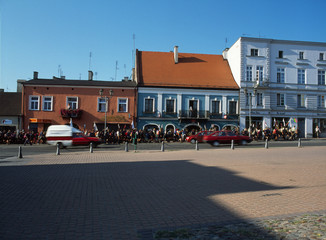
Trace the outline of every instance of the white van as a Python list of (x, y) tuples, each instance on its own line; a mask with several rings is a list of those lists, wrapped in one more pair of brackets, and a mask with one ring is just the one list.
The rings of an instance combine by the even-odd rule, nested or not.
[(88, 137), (84, 135), (81, 131), (73, 127), (66, 125), (50, 125), (46, 133), (47, 143), (51, 145), (55, 145), (59, 144), (60, 147), (74, 146), (83, 145), (88, 145), (92, 142), (94, 147), (101, 143), (101, 139), (94, 137)]

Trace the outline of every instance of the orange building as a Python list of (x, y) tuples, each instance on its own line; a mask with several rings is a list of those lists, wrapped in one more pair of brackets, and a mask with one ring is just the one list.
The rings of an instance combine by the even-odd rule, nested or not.
[(23, 129), (38, 132), (46, 130), (49, 125), (58, 124), (68, 124), (72, 121), (73, 125), (82, 130), (92, 130), (97, 127), (99, 131), (106, 127), (111, 130), (115, 130), (119, 128), (130, 128), (136, 121), (136, 83), (130, 80), (116, 81), (93, 81), (91, 71), (89, 75), (89, 80), (66, 80), (65, 78), (41, 79), (38, 78), (38, 73), (35, 71), (33, 79), (23, 83), (22, 96)]

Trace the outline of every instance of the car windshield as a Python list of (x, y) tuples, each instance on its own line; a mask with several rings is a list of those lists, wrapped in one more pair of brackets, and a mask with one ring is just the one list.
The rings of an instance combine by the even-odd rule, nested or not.
[(74, 134), (73, 132), (73, 137), (76, 138), (80, 138), (84, 137), (83, 133), (79, 132), (75, 132)]

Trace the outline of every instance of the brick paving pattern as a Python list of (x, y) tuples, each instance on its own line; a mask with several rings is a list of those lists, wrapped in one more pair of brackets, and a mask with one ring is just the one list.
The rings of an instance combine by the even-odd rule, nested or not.
[(23, 161), (17, 159), (0, 163), (0, 239), (149, 239), (153, 237), (151, 230), (187, 226), (197, 226), (220, 222), (247, 221), (251, 219), (298, 213), (326, 211), (326, 147), (306, 147), (301, 148), (252, 149), (246, 148), (232, 150), (226, 149), (216, 149), (201, 151), (169, 151), (120, 152), (69, 153), (63, 152), (59, 157), (54, 154), (36, 155)]

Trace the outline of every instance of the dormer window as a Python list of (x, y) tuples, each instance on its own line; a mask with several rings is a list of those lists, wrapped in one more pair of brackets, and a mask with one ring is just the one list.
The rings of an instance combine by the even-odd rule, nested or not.
[(300, 60), (304, 59), (304, 52), (299, 52), (299, 58)]
[(251, 52), (251, 56), (258, 56), (258, 49), (253, 49), (252, 47)]
[(279, 51), (278, 54), (278, 58), (283, 58), (283, 51)]

